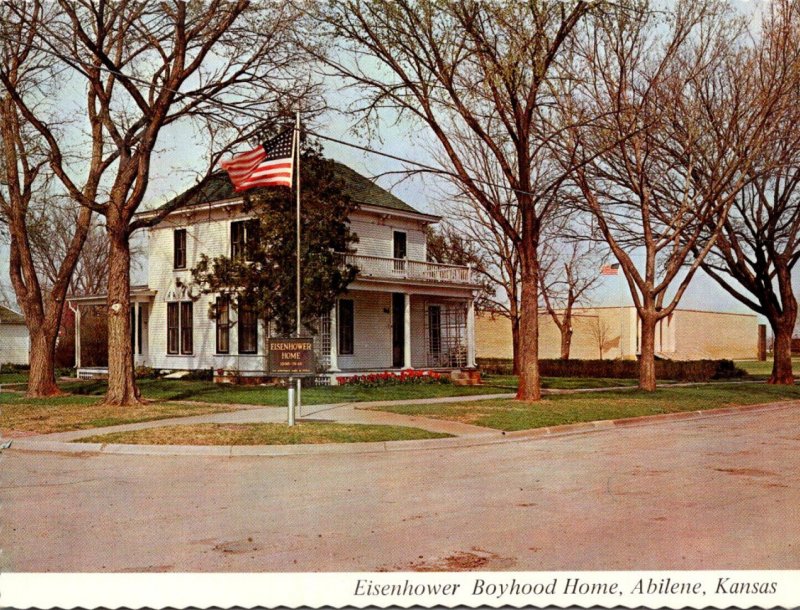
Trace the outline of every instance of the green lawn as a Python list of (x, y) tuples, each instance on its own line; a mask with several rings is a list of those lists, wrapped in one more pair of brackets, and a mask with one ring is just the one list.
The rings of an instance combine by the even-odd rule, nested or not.
[[(586, 389), (616, 387), (630, 386), (634, 386), (638, 384), (638, 379), (601, 378), (559, 377), (544, 377), (542, 380), (542, 387), (548, 389)], [(516, 375), (485, 375), (481, 377), (484, 384), (495, 387), (501, 390), (513, 391), (517, 390), (518, 380)]]
[[(284, 406), (287, 401), (287, 392), (285, 388), (265, 386), (241, 386), (201, 381), (154, 379), (142, 379), (137, 382), (144, 397), (157, 400), (181, 400), (230, 404), (247, 404)], [(458, 386), (450, 384), (409, 384), (368, 388), (355, 386), (313, 387), (303, 389), (302, 400), (304, 405), (381, 400), (418, 399), (445, 396), (462, 396), (502, 392), (506, 390), (488, 386)], [(75, 393), (99, 396), (105, 392), (107, 384), (103, 381), (77, 382), (61, 384), (62, 389)]]
[(228, 407), (205, 405), (167, 404), (154, 402), (134, 407), (108, 407), (99, 405), (97, 396), (70, 395), (38, 399), (32, 399), (18, 393), (0, 392), (0, 432), (6, 434), (11, 431), (33, 432), (42, 434), (72, 430), (87, 429), (129, 423), (228, 411), (234, 408)]
[(452, 435), (431, 432), (416, 428), (396, 426), (346, 424), (319, 422), (302, 422), (290, 427), (284, 424), (271, 423), (257, 424), (210, 424), (182, 425), (92, 436), (79, 439), (74, 442), (117, 443), (127, 444), (228, 445), (282, 445), (372, 442), (444, 438)]
[[(765, 361), (751, 360), (739, 360), (735, 361), (736, 366), (746, 371), (748, 374), (757, 378), (767, 378), (772, 372), (773, 362), (771, 357)], [(800, 372), (800, 358), (793, 358), (792, 360), (793, 370), (796, 378)]]
[(519, 430), (581, 422), (623, 418), (664, 413), (701, 410), (732, 405), (756, 404), (787, 399), (800, 399), (800, 386), (769, 386), (765, 384), (742, 385), (718, 383), (713, 385), (675, 388), (662, 388), (652, 393), (636, 391), (613, 391), (598, 393), (551, 395), (536, 403), (522, 403), (512, 400), (491, 400), (466, 403), (430, 404), (419, 404), (385, 407), (376, 410), (456, 421), (508, 431)]
[[(512, 375), (497, 375), (485, 374), (482, 386), (458, 386), (450, 384), (416, 384), (367, 388), (358, 386), (312, 387), (303, 389), (303, 403), (310, 405), (330, 403), (417, 399), (450, 396), (466, 396), (517, 391), (517, 377)], [(286, 404), (287, 393), (285, 388), (262, 386), (240, 386), (201, 381), (154, 379), (140, 379), (138, 383), (144, 398), (160, 401), (187, 401), (229, 404), (249, 404), (269, 406), (282, 406)], [(637, 379), (558, 377), (544, 377), (543, 389), (582, 389), (605, 388), (637, 385)], [(106, 390), (106, 381), (74, 381), (58, 383), (64, 391), (79, 395), (102, 396)], [(757, 378), (765, 377), (770, 372), (771, 362), (741, 361), (737, 363)], [(0, 377), (0, 384), (25, 383), (26, 373), (2, 373)], [(795, 364), (800, 372), (800, 358)], [(662, 380), (661, 384), (674, 383)], [(18, 385), (13, 389), (25, 389)]]
[(21, 372), (5, 372), (0, 374), (0, 385), (22, 383), (26, 383), (28, 377), (27, 373)]
[[(517, 376), (490, 375), (485, 377), (483, 386), (459, 386), (451, 384), (412, 384), (376, 387), (340, 386), (327, 387), (323, 386), (304, 388), (302, 398), (304, 404), (312, 405), (317, 404), (382, 400), (418, 399), (451, 396), (464, 396), (513, 392), (517, 386)], [(156, 400), (182, 400), (202, 402), (215, 402), (229, 404), (286, 405), (287, 389), (267, 386), (242, 386), (200, 381), (153, 379), (142, 379), (137, 382), (144, 397)], [(559, 378), (549, 377), (543, 379), (543, 387), (563, 389), (608, 387), (636, 385), (637, 381), (629, 379), (581, 378)], [(61, 383), (60, 388), (73, 393), (99, 396), (105, 393), (106, 385), (104, 381)]]

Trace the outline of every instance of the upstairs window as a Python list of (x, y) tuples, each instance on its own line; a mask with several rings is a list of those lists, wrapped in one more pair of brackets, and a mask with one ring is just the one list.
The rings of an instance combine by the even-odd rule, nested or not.
[(403, 231), (393, 231), (393, 258), (398, 259), (405, 259), (407, 256), (407, 234)]
[(257, 248), (259, 231), (259, 223), (257, 219), (249, 219), (251, 220), (236, 221), (231, 223), (231, 257), (234, 259), (252, 260), (253, 254)]
[(393, 231), (393, 256), (394, 260), (393, 264), (395, 272), (405, 272), (406, 267), (407, 249), (407, 234), (402, 231)]
[(176, 229), (174, 232), (174, 269), (185, 269), (187, 261), (186, 256), (186, 229)]

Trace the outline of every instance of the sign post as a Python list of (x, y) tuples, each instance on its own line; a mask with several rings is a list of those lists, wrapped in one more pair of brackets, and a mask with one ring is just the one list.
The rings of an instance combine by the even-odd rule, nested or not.
[(294, 381), (296, 377), (298, 389), (304, 376), (315, 376), (316, 368), (313, 346), (313, 339), (309, 337), (294, 337), (292, 338), (269, 338), (269, 367), (271, 375), (289, 377), (289, 410), (288, 421), (289, 425), (294, 425), (294, 405), (299, 403), (299, 396), (295, 392)]

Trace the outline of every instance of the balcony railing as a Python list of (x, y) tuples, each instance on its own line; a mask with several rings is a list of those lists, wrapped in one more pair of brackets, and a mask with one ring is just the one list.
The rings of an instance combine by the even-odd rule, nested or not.
[(475, 284), (474, 272), (470, 267), (401, 259), (354, 254), (342, 254), (345, 262), (359, 268), (359, 277), (364, 278), (396, 279), (465, 284)]

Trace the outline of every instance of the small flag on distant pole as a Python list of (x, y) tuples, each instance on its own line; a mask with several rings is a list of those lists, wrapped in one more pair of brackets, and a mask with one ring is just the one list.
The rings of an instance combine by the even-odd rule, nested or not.
[(290, 129), (248, 152), (242, 153), (229, 160), (219, 162), (220, 166), (227, 171), (232, 182), (237, 192), (261, 186), (283, 186), (292, 187), (293, 165), (294, 153), (293, 155), (294, 130)]
[(619, 267), (619, 263), (610, 264), (604, 265), (601, 269), (601, 275), (606, 276), (614, 276), (618, 275)]

